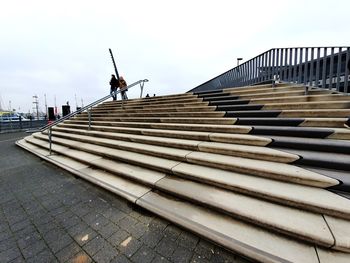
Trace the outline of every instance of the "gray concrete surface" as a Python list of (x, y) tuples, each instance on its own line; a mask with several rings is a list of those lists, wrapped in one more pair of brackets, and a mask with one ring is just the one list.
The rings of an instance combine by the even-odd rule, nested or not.
[(249, 262), (159, 217), (131, 204), (119, 197), (72, 175), (40, 159), (16, 146), (15, 141), (28, 134), (22, 133), (0, 134), (0, 263), (15, 262), (72, 262), (76, 263), (91, 262), (240, 262)]

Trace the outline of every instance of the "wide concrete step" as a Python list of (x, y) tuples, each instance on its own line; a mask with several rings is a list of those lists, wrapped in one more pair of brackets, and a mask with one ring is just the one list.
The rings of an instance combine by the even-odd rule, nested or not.
[(277, 147), (289, 149), (296, 149), (313, 151), (320, 152), (337, 153), (341, 153), (345, 154), (350, 153), (350, 142), (342, 140), (327, 139), (307, 138), (298, 137), (290, 136), (291, 137), (283, 136), (271, 136), (272, 142), (268, 145), (271, 147)]
[(259, 104), (277, 103), (281, 103), (294, 102), (294, 103), (299, 102), (305, 102), (326, 101), (348, 101), (350, 100), (350, 96), (348, 96), (341, 94), (322, 94), (320, 95), (310, 95), (298, 96), (280, 97), (276, 97), (268, 99), (267, 98), (251, 99), (250, 98), (250, 103)]
[(342, 128), (335, 128), (313, 127), (302, 127), (280, 126), (254, 126), (250, 133), (257, 135), (266, 135), (295, 137), (314, 138), (334, 139), (341, 140), (350, 140), (350, 129)]
[[(53, 135), (58, 137), (72, 139), (86, 142), (90, 142), (108, 146), (113, 144), (108, 140), (117, 140), (134, 142), (138, 143), (183, 149), (194, 151), (199, 151), (222, 154), (241, 157), (262, 160), (275, 161), (273, 162), (291, 163), (296, 161), (300, 158), (298, 155), (288, 154), (282, 151), (277, 151), (269, 148), (228, 143), (214, 142), (208, 142), (196, 140), (180, 139), (142, 135), (134, 135), (121, 133), (99, 132), (95, 132), (83, 131), (77, 132), (77, 130), (71, 129), (66, 129), (54, 128), (54, 132)], [(159, 153), (162, 154), (162, 148), (159, 148)]]
[[(158, 169), (159, 171), (170, 172), (172, 168), (180, 162), (185, 162), (238, 172), (264, 177), (277, 180), (318, 187), (329, 187), (340, 184), (337, 180), (288, 164), (259, 160), (254, 160), (245, 158), (210, 153), (168, 148), (157, 146), (148, 146), (146, 149), (143, 144), (108, 140), (109, 146), (104, 146), (98, 145), (97, 141), (91, 142), (83, 142), (60, 138), (53, 137), (53, 142), (64, 146), (70, 146), (80, 150), (89, 152), (94, 154), (98, 154), (110, 158), (114, 158), (131, 163), (153, 169)], [(43, 140), (47, 140), (49, 136), (42, 134), (34, 134), (34, 138), (39, 138)], [(102, 139), (98, 140), (101, 144)]]
[[(295, 209), (285, 207), (239, 194), (209, 186), (169, 176), (159, 175), (155, 174), (155, 178), (146, 183), (153, 184), (155, 188), (166, 191), (172, 194), (204, 205), (213, 209), (213, 210), (205, 209), (211, 214), (217, 214), (226, 217), (220, 213), (213, 211), (218, 210), (233, 216), (274, 231), (280, 232), (315, 244), (335, 249), (346, 250), (348, 247), (336, 247), (333, 243), (339, 243), (343, 245), (341, 235), (339, 242), (335, 242), (321, 215)], [(107, 172), (90, 167), (84, 167), (84, 164), (79, 170), (77, 162), (68, 161), (67, 166), (73, 170), (76, 174), (126, 198), (132, 202), (136, 202), (150, 192), (150, 188), (138, 184), (133, 181), (126, 180), (127, 174), (133, 174), (134, 169), (142, 179), (142, 173), (147, 172), (142, 168), (133, 167), (127, 164), (117, 163), (113, 166), (121, 167), (121, 171), (125, 169), (122, 165), (126, 165), (126, 174), (121, 177), (115, 176)], [(88, 159), (94, 160), (101, 165), (101, 157), (79, 152), (67, 148), (57, 150), (65, 156), (71, 156), (79, 160), (84, 163)], [(337, 229), (339, 222), (345, 224), (340, 220), (329, 216), (329, 219)], [(60, 167), (65, 165), (65, 157), (60, 157), (59, 162)], [(223, 207), (216, 205), (224, 200), (229, 200), (234, 203), (227, 202)], [(259, 207), (261, 212), (257, 214), (254, 207)], [(211, 193), (212, 198), (208, 198), (207, 192)], [(46, 157), (51, 158), (52, 155), (47, 154)], [(122, 191), (124, 186), (127, 191)], [(268, 211), (274, 211), (266, 214)], [(260, 231), (266, 231), (261, 228)]]
[[(211, 117), (213, 118), (207, 117), (151, 117), (127, 117), (129, 116), (121, 117), (113, 117), (105, 116), (107, 117), (97, 116), (91, 116), (92, 123), (97, 122), (101, 122), (105, 121), (112, 122), (141, 122), (152, 123), (156, 122), (161, 123), (179, 123), (202, 124), (234, 124), (236, 120), (235, 118), (225, 118)], [(88, 116), (77, 116), (71, 120), (78, 121), (88, 121)], [(219, 115), (223, 115), (221, 112)]]
[(229, 249), (237, 252), (259, 262), (319, 262), (315, 247), (273, 233), (256, 228), (246, 223), (222, 215), (192, 204), (171, 198), (159, 193), (149, 192), (137, 201), (139, 205), (171, 221), (190, 229), (200, 235), (209, 237)]
[(274, 202), (323, 214), (326, 214), (345, 219), (350, 219), (350, 209), (349, 200), (331, 192), (320, 188), (288, 183), (261, 177), (251, 176), (246, 174), (197, 165), (186, 163), (181, 163), (172, 169), (172, 173), (177, 176), (212, 185), (253, 196), (261, 199), (270, 200)]
[(306, 117), (315, 118), (347, 118), (350, 114), (350, 109), (304, 109), (302, 110), (251, 110), (231, 111), (227, 111), (225, 116), (238, 118), (239, 117), (273, 117), (288, 118), (286, 117), (293, 118), (302, 118)]
[(336, 243), (322, 215), (293, 208), (262, 200), (212, 186), (183, 179), (172, 176), (166, 176), (158, 181), (156, 184), (157, 189), (181, 197), (197, 204), (217, 210), (243, 220), (290, 236), (327, 247), (332, 247), (336, 250), (335, 243)]
[[(131, 99), (127, 101), (135, 101), (152, 100), (165, 100), (174, 99), (189, 98), (193, 97), (193, 94), (189, 93), (181, 93), (177, 94), (171, 94), (165, 95), (153, 96), (153, 94), (149, 94), (152, 96), (148, 97), (146, 97)], [(117, 103), (121, 103), (121, 101), (117, 101)]]
[(287, 118), (289, 117), (282, 118), (278, 117), (272, 118), (266, 118), (262, 117), (258, 118), (257, 117), (253, 118), (248, 118), (242, 117), (237, 120), (236, 125), (245, 125), (254, 126), (258, 125), (271, 126), (288, 126), (311, 127), (332, 127), (343, 128), (348, 119), (346, 118)]
[(277, 147), (272, 148), (284, 151), (300, 156), (300, 158), (294, 164), (298, 164), (311, 166), (332, 169), (335, 170), (339, 170), (346, 171), (350, 172), (350, 147), (347, 153), (335, 153), (333, 152), (330, 156), (329, 152), (324, 152), (314, 151), (307, 149), (288, 149)]
[(128, 109), (137, 108), (154, 108), (169, 107), (173, 107), (194, 106), (204, 106), (209, 104), (207, 102), (203, 102), (202, 99), (197, 98), (199, 99), (188, 101), (166, 101), (155, 103), (132, 103), (128, 104), (126, 103), (118, 104), (108, 103), (106, 102), (101, 104), (96, 107), (100, 108), (124, 108)]
[[(301, 96), (306, 94), (305, 88), (297, 88), (299, 89), (284, 91), (273, 91), (265, 93), (242, 94), (238, 96), (241, 99), (250, 99), (267, 98), (282, 97), (297, 96)], [(320, 89), (312, 89), (307, 91), (308, 96), (309, 95), (314, 95), (331, 94), (332, 92), (328, 90)]]
[[(211, 132), (232, 133), (245, 133), (243, 134), (249, 133), (252, 129), (251, 127), (239, 125), (232, 125), (237, 119), (231, 119), (221, 124), (207, 124), (200, 123), (196, 124), (182, 123), (175, 123), (139, 122), (127, 122), (119, 121), (121, 122), (99, 121), (92, 121), (91, 124), (93, 126), (102, 126), (125, 127), (150, 128), (157, 129), (174, 130), (197, 131)], [(67, 120), (63, 122), (66, 124), (73, 124), (88, 125), (88, 121), (74, 120)], [(221, 121), (226, 119), (220, 119), (220, 123)]]
[[(207, 141), (230, 143), (259, 146), (265, 146), (271, 143), (273, 141), (269, 138), (264, 137), (245, 134), (233, 134), (209, 132), (188, 131), (184, 130), (169, 130), (161, 129), (139, 128), (122, 127), (102, 126), (90, 126), (90, 132), (94, 135), (94, 131), (107, 132), (119, 133), (134, 134), (154, 136), (172, 138)], [(75, 133), (84, 134), (89, 129), (87, 125), (70, 124), (66, 123), (62, 123), (52, 129), (58, 129), (58, 132), (62, 128), (63, 129), (76, 129)]]
[(210, 102), (210, 105), (217, 105), (217, 110), (224, 111), (238, 111), (261, 110), (289, 110), (312, 109), (350, 109), (350, 101), (325, 101), (313, 102), (281, 103), (257, 104), (248, 104), (248, 101), (243, 101), (246, 103), (241, 105), (232, 104), (231, 101), (220, 101), (216, 102)]
[[(156, 111), (163, 112), (188, 112), (195, 111), (193, 112), (210, 111), (214, 111), (216, 110), (216, 106), (207, 106), (187, 107), (166, 107), (166, 106), (162, 108), (158, 108), (155, 110), (151, 108), (130, 109), (117, 108), (119, 109), (109, 107), (104, 109), (101, 107), (97, 108), (97, 107), (92, 109), (90, 113), (103, 113), (107, 114), (112, 113), (127, 113), (154, 112), (158, 112)], [(87, 112), (83, 112), (82, 114), (87, 114)]]
[(299, 90), (304, 90), (306, 89), (302, 86), (284, 86), (280, 87), (276, 86), (277, 87), (273, 87), (269, 86), (271, 87), (260, 88), (250, 89), (242, 89), (238, 90), (234, 88), (230, 89), (225, 89), (222, 91), (227, 92), (228, 92), (233, 95), (246, 95), (260, 93), (264, 93), (279, 92), (283, 92)]
[(350, 107), (350, 102), (346, 100), (340, 100), (338, 101), (317, 101), (305, 102), (285, 103), (276, 103), (264, 104), (263, 109), (269, 110), (280, 109), (349, 109)]
[(204, 100), (206, 101), (210, 101), (210, 104), (215, 105), (230, 105), (253, 104), (259, 104), (282, 103), (290, 103), (305, 102), (326, 101), (349, 101), (350, 97), (345, 95), (339, 94), (332, 94), (310, 95), (301, 94), (298, 96), (283, 96), (279, 97), (267, 98), (242, 99), (238, 96), (229, 95), (225, 94), (227, 96), (213, 97), (205, 97)]
[(197, 98), (197, 96), (191, 94), (183, 93), (185, 94), (170, 96), (162, 96), (150, 97), (146, 98), (146, 97), (143, 98), (131, 99), (123, 101), (119, 100), (115, 101), (108, 101), (104, 102), (107, 104), (114, 105), (124, 104), (143, 103), (155, 103), (167, 101), (181, 101), (192, 100)]
[[(148, 112), (142, 112), (130, 113), (126, 112), (112, 113), (99, 112), (99, 113), (95, 112), (91, 112), (90, 116), (93, 118), (96, 117), (112, 118), (125, 117), (204, 117), (208, 118), (215, 117), (222, 117), (226, 114), (224, 112), (208, 111), (195, 112), (191, 111), (187, 112), (165, 112), (157, 110), (158, 111)], [(83, 119), (88, 117), (87, 113), (83, 114), (76, 115), (76, 119)]]

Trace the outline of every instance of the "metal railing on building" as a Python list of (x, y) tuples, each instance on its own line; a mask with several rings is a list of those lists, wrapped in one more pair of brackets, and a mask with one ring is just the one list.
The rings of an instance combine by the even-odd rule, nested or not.
[(350, 81), (349, 75), (350, 67), (350, 47), (295, 47), (293, 48), (273, 48), (251, 59), (196, 87), (189, 91), (195, 92), (251, 85), (276, 80), (313, 86), (342, 92), (349, 93), (350, 89), (349, 85)]

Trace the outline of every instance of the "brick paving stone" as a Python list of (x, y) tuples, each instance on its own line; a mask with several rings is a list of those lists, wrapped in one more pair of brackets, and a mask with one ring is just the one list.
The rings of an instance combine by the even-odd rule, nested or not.
[(183, 231), (180, 235), (177, 240), (177, 243), (181, 246), (182, 246), (187, 249), (193, 251), (199, 241), (199, 238), (193, 234), (185, 231)]
[(38, 240), (33, 243), (30, 244), (30, 245), (23, 249), (21, 249), (21, 253), (22, 253), (25, 259), (27, 259), (35, 256), (44, 250), (46, 250), (48, 249), (47, 246), (43, 240)]
[(131, 227), (137, 224), (138, 222), (137, 220), (132, 217), (128, 216), (124, 217), (122, 220), (121, 219), (118, 223), (119, 226), (124, 229), (127, 230)]
[(69, 234), (63, 234), (65, 235), (61, 235), (58, 239), (54, 240), (51, 240), (48, 244), (51, 250), (55, 253), (59, 252), (62, 249), (66, 247), (73, 242), (74, 242), (73, 238), (68, 235)]
[(148, 231), (142, 236), (141, 240), (143, 243), (152, 248), (155, 248), (158, 244), (162, 238), (162, 237), (163, 236), (158, 233), (160, 232)]
[(108, 244), (107, 244), (93, 256), (93, 260), (100, 263), (108, 263), (113, 259), (119, 254), (117, 249)]
[(74, 235), (72, 235), (73, 239), (81, 246), (89, 242), (93, 239), (99, 234), (91, 228), (89, 227)]
[(67, 261), (65, 262), (68, 263), (88, 263), (93, 262), (91, 258), (86, 252), (82, 251), (78, 253), (71, 258)]
[(55, 254), (55, 255), (59, 262), (65, 262), (74, 256), (81, 251), (81, 249), (79, 245), (75, 242), (73, 242), (67, 246), (59, 251), (59, 252)]
[(153, 231), (155, 231), (162, 232), (169, 224), (170, 223), (160, 218), (155, 217), (149, 224), (149, 229)]
[(134, 237), (138, 239), (140, 239), (148, 230), (148, 226), (140, 222), (134, 225), (133, 225), (126, 230)]
[(133, 256), (138, 249), (142, 246), (142, 243), (135, 238), (131, 236), (128, 237), (128, 238), (122, 241), (123, 242), (119, 244), (118, 248), (121, 252), (129, 258)]
[(15, 232), (19, 230), (21, 230), (33, 224), (27, 219), (29, 218), (24, 218), (23, 220), (16, 223), (10, 226), (11, 230), (11, 231)]
[(7, 240), (12, 237), (12, 235), (10, 231), (4, 231), (0, 233), (0, 242)]
[(14, 247), (16, 247), (16, 241), (15, 243), (14, 239), (10, 238), (0, 242), (0, 253), (4, 251), (8, 250)]
[(113, 223), (110, 222), (108, 223), (98, 230), (98, 233), (106, 239), (108, 239), (110, 237), (120, 229), (118, 226)]
[(114, 259), (112, 259), (110, 263), (131, 263), (131, 261), (125, 256), (121, 254), (117, 255)]
[(201, 255), (201, 258), (204, 258), (210, 260), (213, 255), (215, 252), (215, 245), (207, 241), (201, 240), (200, 240), (195, 249), (195, 252), (200, 255)]
[(156, 253), (150, 248), (145, 245), (144, 245), (132, 256), (131, 260), (136, 263), (148, 263), (152, 262), (152, 261), (156, 255)]
[(119, 230), (109, 237), (108, 240), (113, 246), (117, 246), (123, 241), (127, 238), (129, 237), (129, 233), (122, 229), (119, 229)]
[(166, 258), (165, 257), (160, 255), (156, 255), (156, 256), (152, 261), (152, 263), (170, 263), (170, 261)]
[(54, 255), (48, 250), (45, 250), (37, 254), (31, 258), (27, 259), (26, 262), (29, 263), (49, 262), (52, 263), (58, 262)]
[(43, 240), (42, 239), (41, 235), (37, 232), (34, 232), (22, 238), (17, 240), (17, 243), (20, 249), (24, 249), (31, 245), (32, 244), (41, 240)]
[[(190, 262), (193, 263), (209, 263), (212, 261), (210, 261), (206, 258), (204, 257), (200, 254), (194, 253), (192, 258)], [(212, 262), (214, 262), (213, 260)]]
[(177, 247), (174, 252), (171, 256), (171, 261), (175, 262), (184, 263), (190, 262), (192, 258), (194, 253), (182, 247)]
[[(25, 259), (21, 256), (18, 257), (10, 262), (13, 263), (24, 263), (29, 261), (25, 261)], [(44, 262), (46, 261), (42, 261), (40, 262)], [(38, 262), (37, 260), (36, 262)]]
[(158, 244), (155, 249), (159, 254), (167, 258), (170, 258), (173, 253), (178, 246), (178, 244), (170, 239), (164, 238), (158, 243)]
[(13, 248), (6, 250), (2, 252), (0, 252), (0, 262), (2, 263), (6, 263), (11, 261), (19, 257), (21, 257), (21, 254), (18, 248), (17, 247), (13, 247)]
[(183, 230), (176, 226), (171, 224), (167, 226), (163, 232), (164, 237), (170, 238), (172, 241), (176, 241), (179, 237)]
[(91, 256), (93, 256), (100, 250), (105, 246), (108, 244), (106, 240), (101, 236), (98, 235), (93, 239), (83, 246), (83, 249)]

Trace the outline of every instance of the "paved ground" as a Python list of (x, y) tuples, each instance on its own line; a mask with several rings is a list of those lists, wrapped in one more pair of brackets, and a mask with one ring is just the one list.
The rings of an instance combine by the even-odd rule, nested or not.
[(123, 199), (74, 176), (56, 167), (17, 147), (14, 143), (19, 137), (24, 137), (25, 133), (0, 134), (0, 263), (13, 262), (74, 262), (78, 263), (89, 262), (239, 262), (248, 262), (224, 250), (146, 211), (132, 205)]

